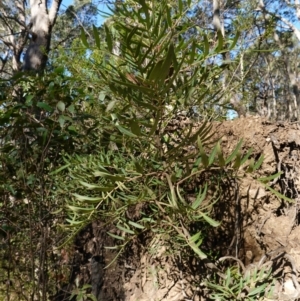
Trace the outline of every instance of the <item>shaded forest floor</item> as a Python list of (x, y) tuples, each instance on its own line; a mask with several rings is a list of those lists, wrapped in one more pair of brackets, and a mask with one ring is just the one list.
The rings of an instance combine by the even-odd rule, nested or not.
[[(295, 201), (293, 202), (284, 201), (247, 175), (233, 183), (225, 183), (228, 187), (222, 199), (215, 204), (214, 218), (222, 222), (220, 227), (208, 231), (202, 247), (207, 254), (212, 254), (217, 259), (223, 256), (228, 256), (227, 263), (236, 264), (232, 257), (240, 259), (243, 263), (246, 270), (268, 264), (272, 269), (272, 274), (276, 282), (273, 298), (264, 300), (300, 300), (300, 294), (298, 274), (300, 270), (300, 217), (299, 213), (300, 171), (300, 126), (296, 123), (272, 123), (259, 117), (248, 117), (214, 124), (213, 126), (221, 142), (224, 153), (230, 153), (241, 139), (243, 139), (243, 150), (253, 149), (252, 157), (256, 159), (263, 155), (264, 161), (261, 167), (256, 173), (255, 177), (263, 177), (282, 172), (281, 176), (272, 180), (271, 187)], [(106, 269), (103, 268), (112, 261), (117, 253), (103, 247), (115, 245), (113, 239), (106, 234), (109, 229), (103, 225), (101, 221), (97, 221), (85, 228), (78, 236), (75, 243), (76, 252), (72, 262), (73, 268), (71, 282), (91, 283), (99, 300), (112, 301), (122, 300), (133, 301), (164, 300), (168, 301), (193, 300), (210, 300), (210, 292), (204, 283), (211, 273), (203, 263), (190, 254), (174, 253), (171, 245), (163, 245), (158, 239), (154, 240), (146, 234), (132, 242), (121, 256)]]

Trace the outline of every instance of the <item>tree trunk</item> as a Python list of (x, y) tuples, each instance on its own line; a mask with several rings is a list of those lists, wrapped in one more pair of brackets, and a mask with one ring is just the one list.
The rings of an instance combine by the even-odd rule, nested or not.
[(213, 19), (212, 23), (216, 31), (220, 31), (223, 37), (224, 37), (225, 34), (224, 29), (224, 25), (222, 21), (221, 22), (220, 5), (219, 0), (213, 0)]
[(51, 39), (51, 35), (52, 27), (54, 26), (58, 10), (62, 0), (53, 0), (51, 8), (48, 14), (47, 9), (46, 0), (30, 0), (30, 10), (31, 14), (30, 27), (31, 41), (29, 46), (26, 52), (25, 57), (23, 69), (28, 71), (29, 70), (42, 71), (45, 67), (47, 62)]

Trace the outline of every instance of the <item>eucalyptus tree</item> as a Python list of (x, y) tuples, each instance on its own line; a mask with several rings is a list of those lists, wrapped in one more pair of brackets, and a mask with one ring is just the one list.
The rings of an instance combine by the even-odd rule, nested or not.
[[(57, 16), (62, 0), (53, 0), (50, 7), (47, 1), (33, 0), (29, 0), (29, 8), (25, 0), (17, 0), (13, 2), (9, 1), (3, 1), (0, 7), (0, 16), (1, 20), (0, 27), (2, 53), (1, 58), (2, 63), (1, 70), (4, 71), (4, 68), (10, 58), (12, 61), (12, 71), (18, 71), (22, 69), (27, 70), (39, 70), (44, 69), (47, 61), (47, 56), (49, 52), (51, 39), (51, 33), (56, 21)], [(24, 54), (24, 64), (22, 64), (22, 54)], [(25, 49), (29, 40), (30, 40), (29, 46)]]
[(251, 1), (215, 1), (209, 2), (201, 1), (193, 13), (193, 17), (199, 26), (211, 32), (215, 29), (224, 27), (224, 36), (230, 38), (239, 33), (236, 50), (219, 57), (215, 63), (220, 64), (230, 61), (230, 66), (220, 79), (224, 95), (220, 101), (222, 105), (228, 108), (232, 108), (242, 114), (253, 113), (261, 115), (274, 120), (283, 119), (299, 120), (299, 68), (297, 63), (299, 54), (299, 25), (300, 7), (298, 1), (261, 1), (253, 0)]
[(92, 23), (96, 21), (97, 8), (95, 3), (87, 0), (83, 1), (74, 1), (73, 4), (66, 7), (62, 4), (62, 0), (54, 0), (50, 1), (42, 0), (29, 0), (31, 1), (19, 0), (12, 1), (4, 0), (0, 5), (0, 57), (1, 63), (0, 68), (1, 76), (6, 78), (18, 71), (25, 70), (31, 70), (40, 71), (44, 69), (48, 61), (50, 49), (54, 49), (59, 45), (68, 46), (68, 42), (78, 36), (81, 28), (88, 28)]
[(243, 24), (248, 26), (244, 36), (244, 51), (240, 56), (240, 72), (241, 84), (240, 88), (242, 97), (248, 109), (274, 120), (299, 120), (299, 86), (298, 78), (299, 68), (297, 62), (299, 58), (299, 24), (297, 21), (299, 14), (299, 4), (280, 0), (275, 3), (272, 1), (251, 1), (248, 3), (241, 3), (241, 9), (237, 15), (237, 20), (241, 28), (245, 28)]
[[(277, 1), (276, 5), (269, 1), (264, 1), (260, 0), (257, 10), (258, 9), (267, 21), (272, 18), (276, 20), (276, 29), (274, 33), (274, 42), (278, 45), (279, 51), (279, 56), (277, 52), (275, 60), (280, 56), (282, 59), (282, 69), (284, 76), (281, 81), (276, 81), (273, 85), (274, 100), (275, 98), (275, 86), (279, 93), (277, 93), (281, 98), (285, 98), (286, 102), (277, 97), (279, 100), (278, 107), (284, 107), (286, 112), (285, 116), (286, 118), (299, 120), (300, 118), (299, 70), (298, 64), (299, 54), (300, 32), (300, 28), (299, 24), (300, 18), (300, 1), (285, 1), (281, 0)], [(282, 88), (278, 90), (278, 83), (281, 83)], [(288, 86), (286, 81), (286, 80), (288, 80)]]

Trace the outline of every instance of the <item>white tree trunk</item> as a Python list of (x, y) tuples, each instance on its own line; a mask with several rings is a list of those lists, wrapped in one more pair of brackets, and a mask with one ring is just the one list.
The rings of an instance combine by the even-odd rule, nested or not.
[[(289, 29), (291, 29), (298, 40), (299, 42), (300, 40), (300, 30), (291, 22), (286, 18), (278, 14), (270, 12), (266, 7), (264, 3), (264, 0), (259, 0), (258, 6), (256, 10), (257, 11), (261, 11), (265, 14), (267, 14), (275, 17), (282, 21)], [(296, 0), (294, 5), (291, 5), (287, 0), (287, 3), (289, 7), (293, 7), (296, 11), (295, 10), (295, 14), (299, 21), (300, 21), (300, 5), (299, 0), (298, 1)]]
[(220, 31), (223, 37), (224, 37), (225, 34), (224, 29), (224, 25), (222, 19), (221, 21), (220, 6), (219, 0), (213, 0), (213, 19), (212, 23), (216, 31)]
[(55, 23), (56, 18), (58, 10), (62, 0), (53, 0), (51, 8), (47, 14), (46, 0), (30, 0), (30, 6), (31, 18), (30, 22), (31, 28), (31, 41), (25, 55), (25, 59), (23, 69), (26, 70), (31, 70), (40, 71), (44, 69), (47, 62), (51, 39), (51, 34), (52, 28)]

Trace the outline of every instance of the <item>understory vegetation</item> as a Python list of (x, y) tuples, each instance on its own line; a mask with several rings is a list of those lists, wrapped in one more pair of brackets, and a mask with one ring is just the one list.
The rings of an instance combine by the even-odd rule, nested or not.
[[(257, 178), (254, 172), (260, 168), (264, 158), (252, 156), (252, 149), (244, 150), (242, 140), (225, 155), (211, 123), (226, 120), (242, 107), (249, 113), (254, 104), (236, 105), (231, 96), (243, 92), (245, 102), (252, 92), (245, 85), (255, 85), (254, 75), (248, 82), (240, 64), (252, 51), (244, 51), (238, 22), (232, 22), (225, 35), (221, 27), (214, 30), (195, 24), (194, 3), (190, 1), (147, 1), (137, 0), (118, 3), (101, 27), (92, 26), (87, 30), (81, 29), (80, 35), (72, 41), (67, 49), (57, 47), (54, 54), (49, 57), (49, 66), (42, 72), (18, 72), (0, 81), (0, 146), (0, 193), (1, 197), (0, 218), (1, 249), (0, 300), (50, 300), (69, 280), (74, 237), (86, 226), (96, 220), (100, 220), (111, 229), (107, 234), (114, 239), (115, 260), (138, 236), (145, 235), (149, 244), (156, 240), (170, 248), (171, 254), (186, 254), (202, 260), (207, 264), (207, 286), (213, 300), (257, 300), (272, 292), (273, 282), (270, 267), (262, 265), (243, 272), (242, 263), (230, 262), (224, 274), (219, 274), (212, 268), (219, 255), (213, 251), (203, 247), (210, 229), (219, 227), (222, 221), (215, 218), (215, 208), (227, 189), (236, 187), (240, 178), (248, 175), (282, 199), (289, 199), (267, 185), (281, 174), (276, 174), (266, 178)], [(69, 296), (74, 300), (97, 300), (90, 292), (89, 282)], [(269, 106), (269, 116), (275, 119), (278, 114)]]

